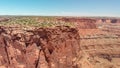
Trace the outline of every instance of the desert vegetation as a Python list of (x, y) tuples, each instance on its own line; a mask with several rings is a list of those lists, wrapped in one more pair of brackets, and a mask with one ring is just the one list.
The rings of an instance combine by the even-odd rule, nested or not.
[(21, 17), (17, 16), (19, 17), (10, 17), (6, 18), (8, 17), (4, 18), (9, 20), (5, 21), (1, 21), (0, 24), (2, 26), (14, 26), (27, 27), (37, 27), (35, 28), (40, 27), (49, 27), (62, 26), (67, 26), (74, 27), (74, 24), (70, 22), (62, 22), (58, 21), (56, 17), (27, 17), (29, 16), (24, 17), (20, 16)]

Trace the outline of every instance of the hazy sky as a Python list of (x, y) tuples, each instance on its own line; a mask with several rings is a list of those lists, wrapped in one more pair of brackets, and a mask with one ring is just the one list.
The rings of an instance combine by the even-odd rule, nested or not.
[(120, 0), (0, 0), (0, 15), (54, 15), (63, 16), (61, 15), (66, 16), (119, 16), (120, 18)]

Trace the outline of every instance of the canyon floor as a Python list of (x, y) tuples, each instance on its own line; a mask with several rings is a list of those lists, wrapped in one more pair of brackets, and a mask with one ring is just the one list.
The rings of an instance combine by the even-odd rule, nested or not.
[(30, 17), (26, 16), (22, 17), (18, 16), (10, 16), (6, 17), (0, 17), (0, 68), (120, 68), (120, 22), (120, 18), (96, 17), (45, 17)]

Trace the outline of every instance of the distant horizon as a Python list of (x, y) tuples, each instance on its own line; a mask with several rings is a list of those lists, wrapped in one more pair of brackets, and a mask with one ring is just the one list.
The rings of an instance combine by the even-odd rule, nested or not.
[(104, 17), (120, 17), (120, 7), (119, 9), (120, 3), (119, 5), (120, 1), (120, 0), (108, 0), (110, 1), (106, 0), (1, 0), (0, 5), (0, 15), (19, 15), (24, 16), (28, 15), (33, 16), (76, 16), (80, 17), (83, 16), (92, 17), (90, 16), (95, 17), (99, 17), (97, 16)]
[(120, 16), (63, 16), (53, 15), (49, 16), (51, 15), (0, 15), (1, 16), (46, 16), (50, 17), (48, 16), (53, 17), (103, 17), (116, 18), (120, 18)]

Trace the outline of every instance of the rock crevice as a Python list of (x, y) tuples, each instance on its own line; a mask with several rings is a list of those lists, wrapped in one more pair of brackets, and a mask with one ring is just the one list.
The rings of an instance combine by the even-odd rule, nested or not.
[(13, 31), (7, 30), (10, 28), (8, 27), (1, 27), (0, 30), (0, 48), (0, 66), (7, 68), (9, 67), (10, 68), (78, 68), (77, 64), (75, 64), (75, 60), (73, 59), (76, 59), (80, 50), (80, 37), (78, 32), (79, 31), (74, 28), (66, 27), (47, 28), (42, 28), (31, 30), (25, 30), (27, 31), (21, 30), (17, 30), (13, 28), (10, 29)]

